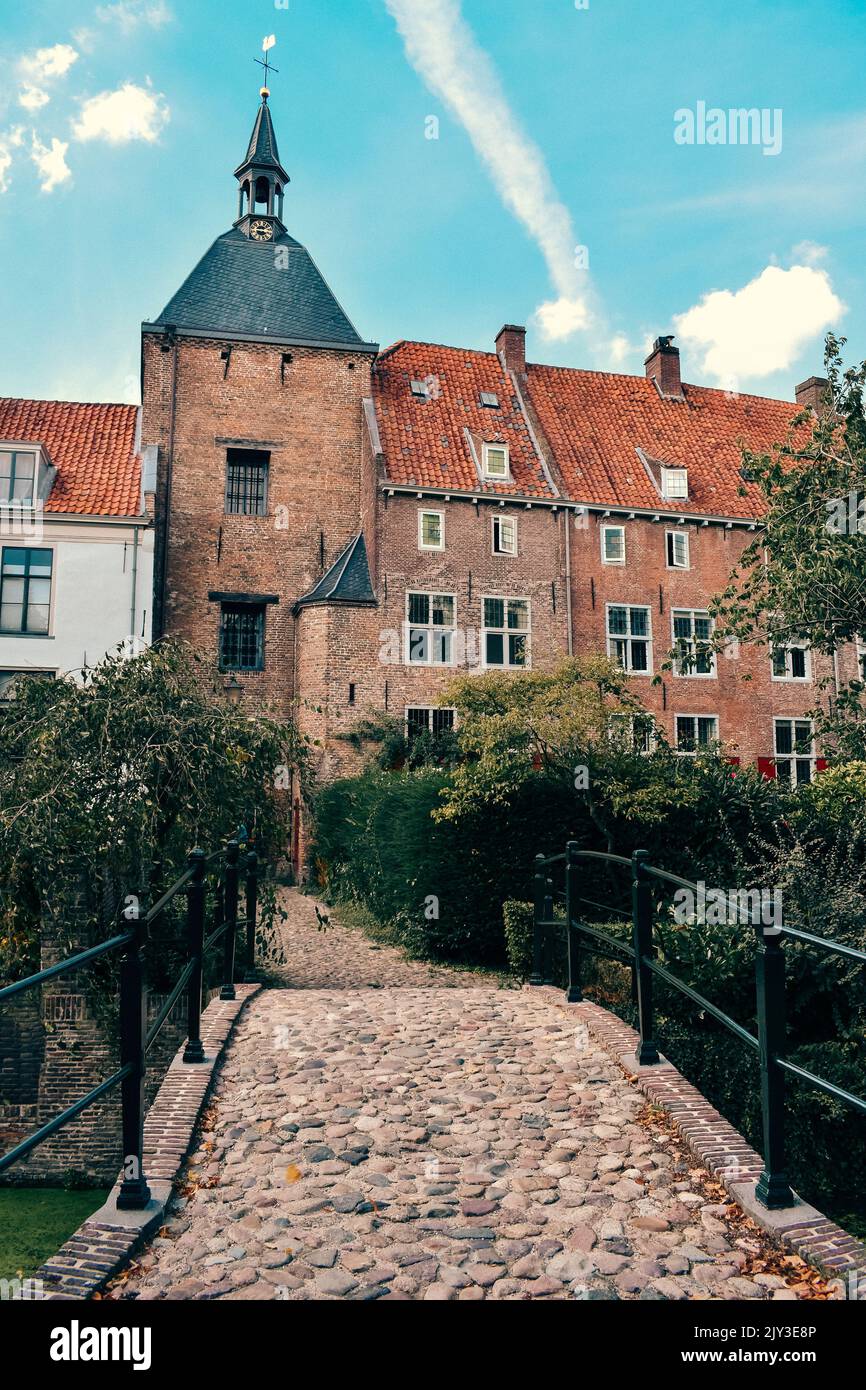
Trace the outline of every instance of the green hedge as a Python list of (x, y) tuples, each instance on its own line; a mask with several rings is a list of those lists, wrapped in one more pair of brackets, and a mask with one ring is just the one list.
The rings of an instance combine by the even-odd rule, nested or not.
[(557, 849), (571, 800), (566, 788), (552, 787), (540, 778), (506, 806), (485, 809), (484, 813), (454, 821), (435, 822), (431, 816), (447, 780), (447, 771), (426, 769), (396, 775), (372, 769), (357, 778), (338, 781), (323, 789), (316, 802), (313, 858), (319, 885), (332, 895), (361, 902), (418, 956), (500, 967), (507, 961), (501, 905), (507, 898), (530, 894), (534, 855)]

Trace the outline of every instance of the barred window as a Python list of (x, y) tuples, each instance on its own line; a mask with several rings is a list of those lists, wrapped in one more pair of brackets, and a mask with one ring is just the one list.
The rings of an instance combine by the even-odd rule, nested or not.
[(421, 734), (428, 732), (436, 736), (453, 731), (455, 713), (454, 709), (443, 709), (435, 707), (408, 707), (406, 713), (406, 722), (407, 736), (410, 743)]
[(267, 452), (248, 450), (229, 449), (227, 455), (225, 510), (227, 514), (238, 515), (264, 516), (267, 511), (267, 487), (270, 456)]
[(719, 740), (719, 722), (717, 716), (705, 716), (677, 715), (675, 721), (677, 752), (690, 754), (711, 749)]
[(220, 666), (222, 670), (258, 671), (264, 668), (264, 624), (265, 606), (261, 604), (246, 604), (224, 603), (221, 608), (220, 651)]

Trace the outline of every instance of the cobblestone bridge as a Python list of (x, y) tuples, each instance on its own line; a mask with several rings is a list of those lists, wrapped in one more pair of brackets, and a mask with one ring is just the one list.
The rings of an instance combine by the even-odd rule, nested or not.
[(789, 1268), (780, 1255), (693, 1159), (683, 1141), (572, 1012), (555, 1006), (546, 993), (505, 987), (500, 981), (403, 960), (399, 953), (336, 924), (319, 931), (312, 900), (288, 893), (287, 962), (278, 979), (250, 1002), (236, 1027), (176, 1202), (159, 1236), (108, 1294), (114, 1298), (431, 1300), (538, 1299), (790, 1299), (821, 1294), (822, 1285)]

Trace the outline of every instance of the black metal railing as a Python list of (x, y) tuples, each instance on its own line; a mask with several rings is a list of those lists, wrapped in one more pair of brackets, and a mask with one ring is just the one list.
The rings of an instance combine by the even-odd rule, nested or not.
[[(718, 1006), (669, 971), (656, 959), (653, 880), (700, 893), (698, 884), (648, 864), (648, 852), (639, 849), (630, 857), (580, 849), (571, 841), (561, 855), (535, 857), (534, 916), (531, 985), (553, 984), (553, 933), (565, 927), (567, 936), (568, 1002), (582, 1002), (581, 961), (584, 952), (613, 958), (631, 965), (633, 998), (637, 1008), (639, 1041), (635, 1056), (639, 1065), (653, 1066), (660, 1061), (656, 1040), (653, 991), (655, 977), (688, 998), (759, 1056), (764, 1167), (755, 1194), (767, 1209), (787, 1208), (796, 1201), (786, 1173), (785, 1146), (785, 1078), (791, 1075), (860, 1114), (866, 1114), (866, 1101), (786, 1059), (785, 938), (866, 965), (866, 952), (782, 923), (765, 924), (759, 906), (749, 906), (748, 919), (756, 934), (755, 972), (757, 1036), (751, 1033)], [(580, 896), (580, 861), (599, 861), (631, 871), (631, 919), (619, 910)], [(581, 903), (631, 921), (631, 942), (619, 939), (578, 919)], [(563, 866), (564, 888), (557, 891), (552, 874)], [(743, 907), (737, 893), (731, 895), (739, 914)], [(554, 902), (561, 904), (564, 916), (556, 919)]]
[[(179, 998), (186, 991), (188, 1033), (182, 1062), (193, 1065), (206, 1060), (201, 1031), (203, 977), (206, 953), (222, 938), (223, 954), (221, 1000), (235, 999), (236, 955), (240, 869), (240, 846), (236, 840), (209, 855), (197, 848), (190, 853), (187, 870), (145, 914), (140, 905), (126, 907), (122, 914), (123, 929), (109, 939), (0, 990), (0, 1005), (58, 976), (69, 975), (114, 952), (121, 951), (119, 991), (120, 1068), (0, 1158), (0, 1174), (58, 1132), (117, 1085), (121, 1088), (123, 1175), (117, 1198), (117, 1208), (138, 1210), (146, 1207), (151, 1197), (143, 1166), (143, 1139), (147, 1055)], [(186, 962), (154, 1021), (148, 1026), (148, 989), (145, 967), (146, 951), (151, 929), (176, 898), (186, 892)], [(258, 884), (258, 856), (253, 849), (245, 854), (245, 971), (254, 970)], [(214, 911), (211, 934), (205, 935), (209, 877), (212, 882)]]

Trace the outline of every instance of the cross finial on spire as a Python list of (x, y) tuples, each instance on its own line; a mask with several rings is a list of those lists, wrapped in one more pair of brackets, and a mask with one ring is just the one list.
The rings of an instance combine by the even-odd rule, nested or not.
[(264, 68), (265, 84), (261, 90), (261, 96), (265, 102), (270, 94), (268, 83), (270, 72), (278, 73), (278, 70), (270, 65), (268, 57), (269, 51), (275, 46), (276, 38), (274, 35), (264, 37), (262, 45), (262, 50), (265, 56), (263, 60), (257, 59), (253, 61)]

